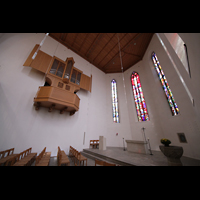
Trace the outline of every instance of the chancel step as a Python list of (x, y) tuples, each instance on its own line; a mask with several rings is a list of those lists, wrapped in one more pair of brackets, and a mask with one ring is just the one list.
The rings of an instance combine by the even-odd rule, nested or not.
[(107, 156), (101, 154), (96, 152), (90, 151), (90, 149), (83, 149), (83, 152), (82, 150), (81, 154), (94, 160), (97, 159), (103, 161), (108, 161), (108, 162), (116, 164), (122, 166), (133, 166), (135, 165), (125, 162), (121, 161), (111, 157)]

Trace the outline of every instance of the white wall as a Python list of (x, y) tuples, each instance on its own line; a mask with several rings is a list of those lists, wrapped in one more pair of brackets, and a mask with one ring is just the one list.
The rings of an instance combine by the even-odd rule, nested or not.
[[(68, 152), (70, 144), (80, 151), (84, 148), (89, 148), (89, 139), (98, 139), (100, 134), (106, 137), (107, 146), (123, 146), (123, 139), (144, 140), (142, 127), (145, 127), (146, 137), (150, 139), (152, 150), (159, 150), (160, 138), (167, 138), (171, 140), (173, 145), (182, 146), (184, 149), (184, 156), (200, 159), (200, 123), (200, 93), (198, 88), (200, 84), (200, 67), (199, 69), (200, 58), (198, 54), (200, 51), (200, 39), (199, 34), (187, 34), (181, 33), (180, 35), (187, 45), (192, 77), (191, 80), (188, 75), (171, 46), (163, 34), (160, 34), (177, 66), (195, 101), (194, 108), (170, 60), (155, 34), (150, 43), (142, 60), (124, 72), (126, 96), (125, 96), (122, 73), (106, 74), (101, 71), (79, 56), (50, 37), (47, 37), (41, 49), (42, 50), (52, 56), (54, 55), (64, 60), (68, 57), (74, 57), (76, 67), (83, 71), (88, 76), (92, 75), (92, 93), (81, 90), (76, 94), (81, 98), (80, 102), (79, 111), (72, 116), (67, 113), (61, 114), (56, 110), (50, 113), (46, 108), (41, 108), (37, 112), (33, 105), (33, 99), (39, 87), (44, 84), (44, 74), (28, 67), (23, 67), (23, 64), (30, 53), (35, 44), (41, 42), (45, 34), (18, 33), (14, 34), (0, 34), (0, 151), (8, 148), (15, 147), (15, 153), (20, 152), (32, 146), (32, 152), (41, 152), (44, 147), (47, 146), (47, 151), (51, 151), (53, 156), (57, 155), (57, 146)], [(130, 76), (133, 71), (139, 72), (142, 87), (150, 119), (150, 121), (144, 122), (138, 122), (133, 95), (131, 87)], [(180, 110), (180, 115), (176, 116), (172, 116), (169, 106), (151, 59), (152, 50), (156, 53), (163, 69), (177, 104)], [(120, 122), (120, 124), (114, 123), (112, 118), (111, 81), (114, 78), (117, 82)], [(184, 132), (188, 143), (184, 144), (179, 142), (177, 132)], [(84, 131), (85, 133), (85, 144), (83, 145)]]
[[(107, 146), (116, 146), (123, 147), (123, 137), (124, 139), (124, 143), (126, 139), (132, 139), (130, 127), (130, 122), (127, 108), (126, 97), (124, 91), (124, 87), (122, 73), (113, 73), (111, 74), (106, 74), (106, 111), (107, 109), (106, 115), (107, 131), (106, 138), (106, 142)], [(112, 79), (115, 79), (117, 83), (118, 104), (119, 108), (119, 119), (120, 123), (117, 123), (113, 122), (112, 104), (111, 83)], [(115, 134), (118, 133), (118, 135)]]
[[(164, 34), (160, 34), (165, 42), (169, 52), (172, 57), (195, 100), (195, 106), (194, 108), (181, 81), (157, 36), (156, 37), (155, 33), (146, 51), (142, 61), (141, 61), (124, 72), (126, 83), (126, 89), (128, 104), (129, 117), (132, 121), (131, 126), (131, 130), (133, 139), (142, 140), (141, 128), (145, 127), (146, 136), (150, 138), (151, 146), (153, 150), (159, 150), (160, 140), (162, 138), (166, 138), (170, 139), (173, 145), (182, 146), (184, 150), (184, 156), (187, 156), (200, 159), (200, 145), (199, 147), (200, 135), (199, 119), (200, 111), (199, 109), (200, 105), (200, 93), (198, 88), (200, 84), (199, 78), (200, 74), (199, 64), (200, 60), (198, 54), (200, 50), (200, 39), (200, 34), (180, 34), (180, 35), (188, 46), (190, 64), (192, 75), (192, 79), (190, 79), (185, 69), (167, 40), (164, 40)], [(133, 95), (130, 86), (130, 78), (131, 74), (135, 69), (139, 74), (150, 119), (150, 121), (144, 122), (138, 122), (137, 119)], [(172, 116), (170, 109), (157, 74), (154, 68), (151, 58), (151, 53), (154, 51), (157, 55), (163, 69), (177, 104), (180, 110), (180, 114), (177, 116)], [(177, 134), (182, 132), (185, 133), (188, 143), (180, 143)]]
[[(75, 66), (89, 76), (92, 74), (92, 93), (82, 90), (77, 93), (80, 99), (79, 111), (72, 116), (69, 116), (69, 113), (60, 114), (58, 110), (49, 113), (47, 108), (42, 108), (37, 112), (33, 105), (33, 99), (36, 94), (38, 87), (44, 84), (44, 74), (37, 71), (29, 67), (23, 67), (23, 64), (30, 53), (35, 44), (41, 42), (46, 34), (20, 34), (16, 34), (2, 34), (0, 38), (0, 151), (14, 146), (16, 154), (32, 146), (32, 152), (41, 152), (44, 147), (47, 146), (47, 151), (51, 151), (51, 156), (56, 156), (58, 145), (67, 152), (69, 151), (69, 146), (72, 145), (80, 151), (84, 148), (89, 148), (89, 139), (98, 139), (100, 135), (105, 135), (106, 131), (105, 121), (106, 105), (105, 74), (85, 60), (61, 44), (57, 45), (59, 43), (50, 37), (47, 37), (41, 49), (42, 50), (52, 56), (54, 55), (64, 60), (68, 57), (73, 57), (75, 61)], [(86, 132), (85, 139), (85, 144), (83, 145), (84, 132)]]

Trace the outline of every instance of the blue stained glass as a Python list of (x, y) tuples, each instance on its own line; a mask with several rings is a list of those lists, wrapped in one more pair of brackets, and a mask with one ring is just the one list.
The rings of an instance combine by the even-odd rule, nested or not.
[(119, 118), (118, 105), (117, 90), (116, 81), (113, 79), (111, 82), (112, 99), (112, 106), (113, 110), (112, 108), (113, 114), (113, 120), (115, 123), (119, 123)]
[(154, 64), (156, 70), (158, 74), (158, 76), (160, 80), (163, 87), (163, 89), (167, 98), (167, 100), (171, 109), (172, 113), (172, 115), (177, 115), (179, 114), (179, 110), (172, 93), (167, 81), (167, 80), (164, 74), (164, 71), (163, 71), (161, 66), (155, 53), (153, 51), (152, 56), (152, 60)]

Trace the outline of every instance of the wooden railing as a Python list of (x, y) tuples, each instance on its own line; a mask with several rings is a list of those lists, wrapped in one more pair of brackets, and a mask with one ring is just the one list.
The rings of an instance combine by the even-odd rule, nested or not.
[(79, 104), (80, 100), (78, 96), (75, 94), (69, 91), (61, 89), (56, 87), (50, 86), (40, 86), (35, 98), (34, 97), (34, 102), (38, 102), (42, 101), (42, 102), (46, 101), (51, 102), (57, 104), (55, 103), (66, 106), (70, 106), (74, 108), (77, 111), (79, 108)]

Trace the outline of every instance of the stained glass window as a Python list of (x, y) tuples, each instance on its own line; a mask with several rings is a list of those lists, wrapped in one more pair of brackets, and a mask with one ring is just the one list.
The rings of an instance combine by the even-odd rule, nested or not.
[(118, 104), (117, 91), (116, 80), (113, 79), (111, 82), (112, 98), (112, 103), (113, 117), (113, 121), (117, 123), (119, 123), (119, 115)]
[(134, 99), (137, 113), (138, 121), (148, 121), (150, 120), (149, 117), (147, 110), (147, 109), (145, 101), (144, 96), (142, 89), (140, 80), (139, 76), (137, 72), (133, 72), (131, 76), (132, 89), (133, 91)]
[(153, 51), (152, 55), (152, 59), (156, 70), (159, 78), (161, 82), (162, 86), (168, 101), (173, 117), (175, 115), (178, 115), (180, 111), (179, 110), (174, 98), (171, 90), (169, 86), (166, 78), (163, 71), (158, 59), (155, 53)]

